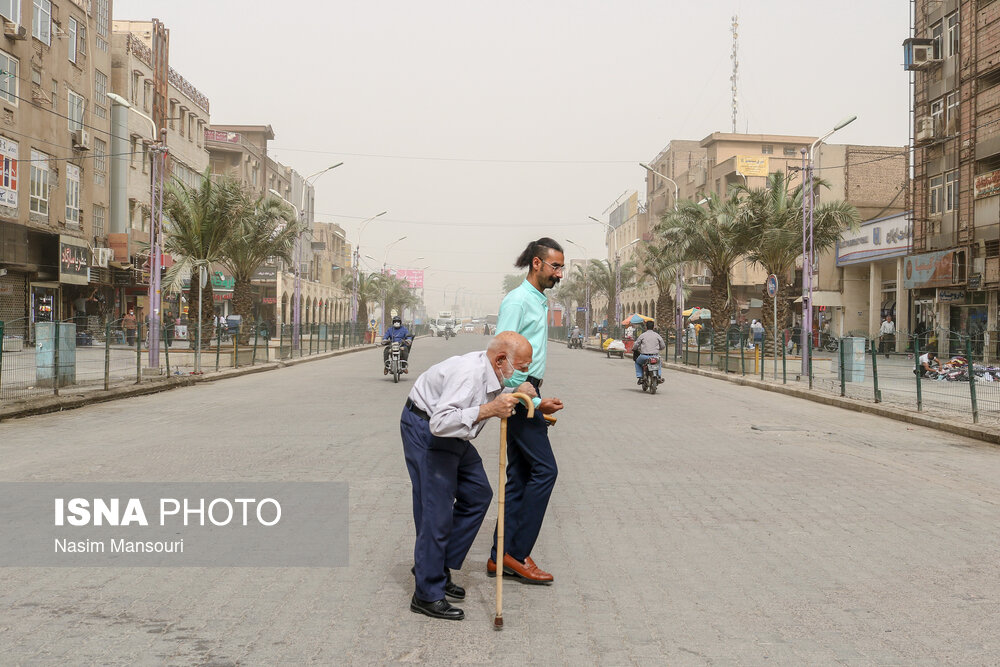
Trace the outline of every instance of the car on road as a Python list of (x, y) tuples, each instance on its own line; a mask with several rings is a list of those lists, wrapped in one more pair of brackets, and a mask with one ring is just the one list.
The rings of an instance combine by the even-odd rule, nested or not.
[(464, 326), (464, 331), (469, 333), (473, 333), (474, 331), (474, 326), (470, 323), (465, 325)]

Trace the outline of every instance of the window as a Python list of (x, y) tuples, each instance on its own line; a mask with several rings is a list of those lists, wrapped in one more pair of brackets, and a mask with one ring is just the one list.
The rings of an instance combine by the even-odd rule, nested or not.
[(33, 9), (32, 36), (38, 39), (47, 45), (51, 45), (51, 21), (52, 9), (51, 0), (33, 0)]
[(95, 237), (105, 237), (105, 223), (106, 211), (104, 207), (96, 204), (92, 207), (93, 229), (93, 233)]
[(959, 43), (960, 29), (958, 12), (954, 12), (946, 17), (947, 29), (947, 48), (945, 53), (946, 57), (950, 58), (958, 55), (959, 49)]
[(75, 63), (77, 62), (77, 53), (78, 23), (76, 19), (71, 16), (68, 21), (68, 35), (67, 44), (69, 61)]
[(940, 215), (943, 210), (943, 176), (939, 175), (930, 179), (929, 184), (929, 213), (932, 215)]
[(177, 102), (173, 100), (170, 100), (169, 105), (168, 123), (170, 129), (175, 129), (176, 111)]
[(87, 51), (87, 29), (86, 29), (85, 21), (78, 24), (77, 50), (80, 55), (86, 55)]
[(148, 113), (150, 109), (152, 94), (152, 81), (147, 79), (143, 83), (143, 106), (144, 110)]
[(41, 87), (41, 70), (35, 67), (32, 67), (31, 74), (31, 80), (32, 84), (36, 86)]
[(135, 166), (135, 161), (137, 152), (138, 136), (133, 134), (130, 138), (130, 165), (134, 170)]
[(949, 212), (957, 209), (958, 197), (959, 174), (958, 170), (948, 172), (945, 176), (944, 197), (944, 211)]
[(773, 154), (774, 150), (774, 149), (773, 145), (762, 145), (761, 149), (761, 153), (764, 155), (768, 155)]
[(75, 165), (67, 163), (65, 167), (66, 173), (66, 224), (79, 227), (80, 221), (81, 169)]
[(192, 113), (188, 118), (188, 138), (189, 142), (194, 140), (195, 117)]
[(59, 96), (59, 85), (57, 80), (53, 80), (51, 90), (51, 107), (56, 110)]
[(4, 52), (0, 51), (0, 70), (2, 70), (2, 74), (0, 74), (0, 98), (5, 100), (16, 106), (18, 101), (19, 87), (19, 81), (18, 76), (19, 72), (17, 59)]
[(955, 133), (958, 129), (957, 125), (958, 117), (959, 96), (957, 92), (947, 94), (946, 98), (945, 123), (948, 133)]
[(136, 71), (133, 71), (132, 77), (131, 98), (130, 102), (134, 105), (138, 105), (138, 100), (140, 81), (140, 72)]
[(0, 137), (0, 205), (13, 208), (18, 208), (17, 190), (18, 186), (17, 180), (18, 160), (18, 143), (4, 137)]
[(97, 185), (103, 185), (105, 182), (106, 171), (107, 167), (106, 162), (107, 148), (107, 144), (103, 139), (94, 137), (94, 152), (93, 156), (94, 162), (94, 183)]
[(11, 22), (16, 24), (20, 24), (20, 0), (0, 0), (0, 14)]
[(930, 113), (932, 120), (932, 124), (937, 137), (939, 132), (943, 130), (942, 121), (943, 121), (944, 105), (943, 98), (931, 102), (930, 107)]
[(785, 146), (783, 149), (783, 155), (787, 157), (795, 157), (798, 153), (797, 147), (793, 146)]
[(108, 0), (95, 0), (94, 7), (96, 19), (97, 45), (100, 50), (107, 52), (109, 49), (108, 40), (109, 16), (109, 11)]
[(108, 79), (106, 75), (99, 71), (95, 70), (95, 89), (94, 112), (97, 117), (103, 118), (107, 118), (106, 102), (107, 104), (106, 96)]
[(942, 48), (943, 46), (943, 25), (940, 20), (931, 26), (931, 38), (933, 42), (934, 50), (933, 48), (935, 58), (940, 58), (944, 52)]
[(185, 136), (185, 118), (187, 114), (186, 109), (183, 105), (180, 109), (178, 120), (179, 121), (178, 126), (180, 136), (183, 137)]
[(49, 175), (48, 155), (31, 149), (30, 186), (29, 211), (43, 215), (48, 215)]
[(151, 157), (149, 149), (150, 147), (146, 141), (142, 141), (142, 173), (147, 173), (147, 161), (151, 162)]
[(67, 90), (67, 95), (68, 105), (67, 109), (68, 123), (69, 130), (72, 132), (83, 128), (85, 102), (83, 97), (71, 90)]

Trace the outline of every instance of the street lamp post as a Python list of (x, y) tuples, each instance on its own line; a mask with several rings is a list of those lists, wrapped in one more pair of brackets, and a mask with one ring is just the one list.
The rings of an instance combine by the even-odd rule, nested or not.
[[(292, 350), (299, 349), (299, 327), (301, 312), (300, 313), (301, 303), (301, 280), (300, 276), (301, 264), (299, 252), (301, 234), (299, 231), (295, 238), (295, 248), (293, 249), (294, 271), (293, 315)], [(301, 224), (301, 215), (299, 207), (286, 199), (277, 191), (273, 189), (269, 189), (270, 193), (291, 206), (295, 213), (296, 225)]]
[(165, 136), (161, 142), (155, 123), (152, 118), (138, 111), (128, 100), (114, 93), (105, 94), (112, 102), (132, 111), (151, 125), (151, 187), (150, 230), (149, 242), (150, 248), (150, 276), (148, 294), (149, 307), (148, 352), (148, 363), (151, 368), (158, 368), (159, 364), (160, 313), (162, 249), (162, 184), (166, 147)]
[[(585, 301), (586, 305), (585, 312), (585, 328), (584, 335), (589, 338), (590, 326), (590, 294), (589, 273), (586, 269), (586, 265), (583, 273), (585, 284)], [(585, 247), (569, 239), (564, 239), (569, 243), (583, 250), (586, 261), (589, 261), (589, 254)]]
[(360, 245), (361, 235), (367, 224), (379, 217), (386, 214), (388, 211), (383, 211), (365, 220), (360, 224), (358, 233), (357, 242), (354, 249), (354, 260), (352, 264), (352, 271), (353, 277), (352, 284), (351, 315), (353, 323), (357, 324), (359, 292), (358, 294), (360, 251)]
[[(385, 331), (386, 315), (386, 311), (387, 285), (383, 282), (381, 310), (380, 335), (384, 335)], [(385, 249), (382, 266), (382, 280), (385, 281), (387, 273), (387, 262), (388, 252), (391, 247), (407, 238), (405, 235), (388, 244)]]
[[(683, 287), (684, 279), (684, 270), (683, 263), (679, 263), (676, 271), (675, 300), (675, 334), (679, 342), (683, 326), (683, 312), (685, 308)], [(643, 168), (655, 175), (673, 184), (674, 188), (674, 195), (673, 208), (676, 212), (678, 206), (679, 192), (678, 184), (672, 179), (651, 168), (650, 166), (644, 163), (639, 163)]]
[[(808, 178), (808, 188), (803, 194), (803, 257), (802, 280), (803, 287), (802, 306), (802, 332), (800, 342), (800, 348), (802, 352), (802, 375), (809, 374), (810, 356), (809, 340), (812, 334), (813, 273), (814, 255), (814, 217), (815, 199), (813, 157), (815, 148), (836, 132), (857, 119), (855, 114), (841, 121), (828, 132), (811, 144), (807, 155), (805, 149), (802, 149), (803, 166), (806, 176), (803, 180), (803, 187)], [(806, 201), (808, 197), (808, 217), (806, 213)]]

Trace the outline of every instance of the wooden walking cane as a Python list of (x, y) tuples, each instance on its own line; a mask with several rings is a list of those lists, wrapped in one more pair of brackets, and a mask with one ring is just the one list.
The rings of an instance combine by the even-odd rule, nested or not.
[[(494, 629), (499, 630), (503, 629), (502, 605), (503, 564), (505, 551), (504, 532), (506, 471), (507, 461), (507, 417), (502, 417), (500, 431), (499, 466), (499, 492), (497, 530), (496, 614), (494, 622)], [(526, 407), (528, 412), (528, 418), (532, 418), (534, 414), (534, 404), (526, 394), (519, 392), (511, 394), (519, 399)]]

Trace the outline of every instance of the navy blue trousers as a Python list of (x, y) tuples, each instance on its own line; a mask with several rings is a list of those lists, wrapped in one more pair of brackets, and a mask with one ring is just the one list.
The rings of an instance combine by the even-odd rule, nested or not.
[[(519, 403), (513, 416), (507, 420), (507, 482), (505, 488), (505, 552), (521, 562), (530, 555), (540, 532), (546, 510), (557, 476), (557, 466), (548, 436), (548, 427), (541, 413), (536, 410), (533, 418), (528, 419), (526, 407)], [(497, 536), (495, 531), (490, 557), (497, 563)]]
[(461, 568), (485, 517), (492, 498), (492, 492), (479, 454), (470, 442), (455, 438), (440, 438), (432, 435), (427, 421), (405, 408), (399, 420), (405, 458), (412, 485), (413, 514), (416, 531), (414, 558), (416, 598), (425, 601), (436, 601), (445, 598), (444, 588), (449, 571)]

